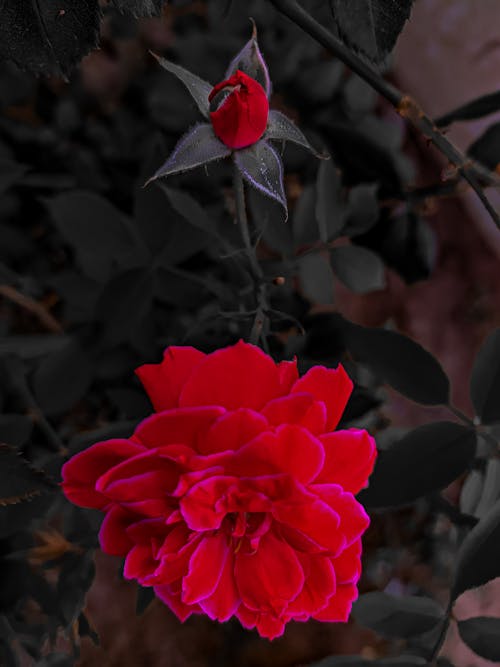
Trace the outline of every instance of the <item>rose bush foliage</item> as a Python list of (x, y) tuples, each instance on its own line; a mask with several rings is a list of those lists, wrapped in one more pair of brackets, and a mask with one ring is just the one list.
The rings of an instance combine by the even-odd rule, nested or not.
[(361, 567), (361, 537), (369, 523), (368, 515), (353, 495), (366, 485), (377, 455), (374, 440), (364, 429), (335, 430), (352, 390), (352, 382), (340, 364), (335, 370), (316, 365), (299, 378), (296, 361), (277, 363), (255, 346), (241, 342), (207, 355), (191, 347), (168, 347), (162, 363), (143, 365), (136, 371), (157, 411), (139, 424), (131, 438), (102, 441), (71, 458), (63, 467), (63, 489), (68, 499), (80, 506), (99, 509), (106, 513), (98, 536), (104, 552), (125, 557), (124, 576), (154, 588), (155, 593), (183, 621), (193, 613), (203, 613), (222, 622), (235, 615), (245, 628), (256, 628), (263, 637), (280, 636), (289, 620), (346, 621), (356, 596)]

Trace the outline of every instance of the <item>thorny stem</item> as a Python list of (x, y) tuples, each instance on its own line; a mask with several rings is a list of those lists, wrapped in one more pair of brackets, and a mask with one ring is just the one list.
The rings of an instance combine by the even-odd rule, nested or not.
[(442, 134), (434, 123), (411, 97), (402, 93), (399, 89), (387, 81), (359, 56), (348, 48), (343, 42), (318, 22), (294, 0), (270, 0), (276, 9), (289, 18), (331, 53), (338, 58), (382, 96), (396, 109), (397, 113), (407, 120), (422, 134), (456, 167), (457, 171), (471, 186), (498, 228), (500, 228), (500, 218), (482, 190), (482, 182), (486, 185), (500, 185), (500, 179), (494, 174), (477, 163), (469, 159)]
[(262, 269), (258, 261), (254, 247), (251, 241), (247, 214), (246, 210), (243, 178), (235, 164), (234, 166), (233, 179), (236, 210), (236, 220), (238, 224), (244, 244), (254, 285), (257, 307), (255, 316), (250, 335), (249, 342), (256, 345), (261, 340), (266, 347), (265, 331), (268, 320), (266, 313), (268, 307), (267, 298), (267, 290)]

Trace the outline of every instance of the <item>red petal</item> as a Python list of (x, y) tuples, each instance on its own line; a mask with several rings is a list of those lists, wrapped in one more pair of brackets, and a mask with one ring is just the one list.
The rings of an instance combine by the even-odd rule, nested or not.
[(325, 403), (327, 410), (327, 419), (326, 430), (330, 431), (335, 429), (344, 411), (353, 388), (353, 383), (340, 363), (336, 369), (328, 369), (322, 366), (314, 366), (302, 377), (295, 383), (291, 391), (294, 392), (306, 392), (312, 394), (316, 399)]
[(270, 402), (262, 409), (262, 413), (273, 426), (287, 423), (301, 425), (315, 435), (324, 433), (326, 425), (326, 409), (324, 403), (319, 401), (315, 401), (311, 394), (303, 393), (295, 393), (287, 396), (276, 399)]
[(199, 605), (188, 606), (182, 601), (180, 593), (173, 593), (170, 585), (160, 585), (158, 586), (154, 586), (154, 590), (155, 594), (164, 604), (168, 606), (173, 613), (178, 617), (181, 622), (183, 622), (193, 614), (199, 612)]
[(234, 555), (232, 551), (228, 550), (218, 585), (212, 594), (204, 600), (200, 601), (200, 605), (203, 611), (213, 620), (217, 620), (221, 622), (227, 621), (236, 611), (240, 604), (240, 598), (236, 587), (234, 575)]
[(119, 464), (101, 476), (96, 483), (97, 490), (120, 502), (131, 502), (154, 498), (161, 498), (174, 489), (177, 483), (179, 475), (179, 470), (177, 465), (168, 459), (160, 458), (156, 450), (147, 450), (140, 454)]
[(339, 515), (340, 519), (340, 524), (339, 531), (346, 537), (346, 546), (349, 546), (362, 535), (369, 525), (370, 521), (369, 517), (361, 504), (357, 502), (352, 493), (344, 492), (340, 486), (332, 484), (315, 484), (308, 487), (313, 491)]
[(258, 410), (271, 400), (279, 395), (279, 375), (274, 361), (257, 347), (241, 341), (235, 345), (218, 350), (209, 355), (196, 367), (181, 393), (180, 407), (207, 405), (219, 405), (231, 410), (243, 407)]
[(316, 497), (303, 503), (293, 503), (286, 500), (275, 502), (272, 511), (274, 518), (279, 522), (287, 525), (299, 531), (318, 545), (332, 554), (337, 554), (346, 546), (345, 538), (339, 527), (341, 522), (338, 513), (331, 509), (327, 503)]
[(110, 555), (123, 556), (135, 545), (127, 535), (127, 529), (132, 522), (136, 521), (137, 517), (133, 514), (124, 510), (118, 505), (113, 505), (107, 512), (101, 525), (99, 533), (99, 540), (102, 550)]
[(183, 579), (182, 588), (182, 599), (187, 605), (197, 603), (211, 595), (217, 587), (229, 552), (227, 536), (219, 531), (218, 533), (204, 537), (200, 541), (189, 562), (189, 572)]
[(325, 462), (322, 470), (314, 482), (321, 483), (332, 483), (339, 484), (346, 491), (356, 494), (366, 485), (369, 476), (373, 470), (377, 454), (375, 440), (364, 430), (351, 429), (338, 431), (320, 437), (325, 449)]
[(258, 614), (244, 606), (242, 603), (237, 610), (236, 616), (244, 628), (249, 629), (255, 628), (258, 618)]
[(129, 552), (125, 560), (123, 575), (126, 579), (136, 579), (140, 582), (146, 579), (153, 574), (159, 564), (152, 556), (151, 546), (141, 544), (133, 547)]
[(109, 499), (95, 490), (96, 481), (104, 473), (121, 462), (144, 451), (142, 446), (123, 439), (114, 439), (94, 444), (89, 448), (75, 455), (62, 466), (62, 488), (67, 498), (72, 502), (83, 507), (100, 509), (109, 503)]
[(282, 395), (288, 394), (292, 387), (299, 377), (296, 358), (292, 361), (282, 361), (277, 365), (279, 376), (280, 386)]
[(235, 572), (236, 583), (242, 600), (246, 607), (252, 610), (262, 612), (268, 612), (279, 616), (291, 601), (299, 594), (304, 584), (304, 574), (296, 553), (288, 544), (275, 536), (271, 531), (261, 537), (257, 551), (250, 554), (240, 552), (236, 555)]
[(279, 473), (288, 473), (300, 482), (305, 483), (309, 482), (315, 478), (323, 466), (324, 452), (321, 443), (306, 430), (300, 426), (292, 425), (285, 425), (278, 427), (275, 433), (265, 432), (256, 437), (253, 441), (242, 447), (226, 465), (228, 472), (247, 477), (254, 477)]
[(284, 621), (269, 614), (259, 614), (256, 625), (256, 629), (260, 636), (271, 640), (283, 635), (285, 629), (285, 625)]
[(337, 580), (340, 584), (355, 583), (358, 581), (361, 573), (361, 557), (362, 548), (361, 539), (357, 539), (353, 544), (348, 547), (337, 557), (332, 560), (333, 567), (334, 567)]
[(353, 603), (358, 597), (358, 591), (356, 586), (351, 584), (343, 585), (338, 584), (336, 592), (330, 599), (327, 607), (312, 616), (317, 620), (331, 622), (347, 622)]
[(226, 495), (230, 487), (238, 481), (235, 477), (215, 476), (208, 479), (203, 480), (194, 485), (180, 501), (180, 506), (181, 512), (187, 524), (192, 530), (201, 531), (205, 530), (218, 529), (223, 519), (227, 512), (226, 503)]
[(151, 519), (144, 519), (136, 522), (129, 525), (126, 530), (128, 538), (135, 543), (140, 544), (150, 544), (152, 538), (165, 538), (171, 529), (165, 525), (165, 520), (161, 518), (153, 518)]
[[(155, 573), (156, 579), (155, 583), (170, 584), (181, 580), (184, 576), (188, 574), (190, 560), (202, 537), (201, 535), (197, 536), (193, 539), (185, 543), (175, 552), (170, 550), (175, 540), (181, 536), (177, 535), (172, 537), (171, 544), (167, 547), (168, 538), (160, 549), (158, 555), (161, 555), (161, 562)], [(169, 552), (164, 553), (168, 548)]]
[(136, 369), (136, 373), (143, 385), (156, 411), (162, 411), (170, 408), (177, 407), (180, 394), (184, 385), (194, 369), (206, 355), (192, 347), (181, 347), (171, 346), (165, 350), (162, 362), (158, 364), (145, 364)]
[(199, 449), (202, 454), (212, 454), (229, 450), (236, 450), (269, 427), (267, 420), (261, 415), (253, 410), (242, 408), (225, 414), (218, 418), (208, 431), (205, 438), (200, 441)]
[(292, 601), (286, 611), (287, 616), (290, 615), (303, 614), (310, 615), (317, 612), (326, 607), (331, 596), (335, 593), (336, 587), (335, 571), (329, 559), (323, 555), (311, 556), (307, 554), (298, 554), (299, 559), (305, 575), (305, 581), (303, 589), (294, 601)]
[(225, 412), (223, 408), (217, 407), (198, 407), (194, 408), (177, 408), (154, 414), (141, 422), (137, 427), (133, 436), (146, 447), (158, 447), (173, 444), (182, 444), (197, 450), (197, 444), (215, 420)]

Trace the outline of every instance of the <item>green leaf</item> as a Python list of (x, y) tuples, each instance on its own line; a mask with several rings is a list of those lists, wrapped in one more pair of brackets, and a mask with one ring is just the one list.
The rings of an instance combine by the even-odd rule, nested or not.
[(466, 470), (474, 460), (476, 448), (476, 435), (474, 430), (453, 422), (436, 422), (418, 427), (385, 450), (380, 451), (374, 470), (370, 478), (368, 488), (361, 491), (358, 497), (362, 504), (371, 508), (388, 507), (408, 504), (419, 498), (438, 491), (446, 487)]
[(487, 424), (500, 421), (500, 329), (495, 329), (488, 337), (477, 354), (472, 372), (470, 388), (471, 398), (476, 412), (482, 422)]
[(208, 119), (210, 117), (209, 106), (209, 102), (208, 98), (212, 90), (213, 86), (199, 77), (180, 66), (152, 53), (151, 53), (161, 66), (166, 70), (173, 74), (183, 83), (194, 100), (203, 116)]
[(273, 147), (264, 140), (260, 141), (247, 148), (235, 151), (234, 156), (235, 163), (243, 178), (253, 187), (266, 196), (278, 202), (283, 208), (285, 212), (285, 218), (288, 218), (288, 211), (283, 179), (283, 165), (280, 157)]
[(320, 163), (318, 171), (316, 187), (316, 195), (317, 195), (315, 212), (319, 230), (320, 238), (324, 243), (335, 238), (340, 235), (345, 221), (345, 208), (341, 201), (341, 179), (340, 172), (331, 159)]
[(500, 662), (500, 618), (486, 617), (477, 617), (464, 620), (457, 623), (459, 633), (462, 640), (478, 655), (488, 660), (495, 662)]
[(176, 145), (173, 151), (167, 160), (146, 183), (146, 185), (159, 178), (181, 173), (229, 156), (232, 151), (220, 141), (215, 135), (211, 125), (207, 124), (197, 124), (186, 133), (179, 141)]
[(361, 246), (351, 245), (346, 245), (333, 248), (330, 253), (332, 265), (334, 273), (348, 288), (357, 293), (363, 294), (384, 288), (386, 284), (385, 277), (385, 268), (383, 262), (377, 254), (370, 250)]
[(499, 500), (485, 516), (469, 533), (463, 542), (458, 553), (456, 569), (451, 595), (452, 601), (465, 591), (482, 585), (495, 578), (500, 576), (500, 501)]
[(314, 303), (323, 304), (328, 304), (333, 302), (333, 274), (329, 262), (323, 255), (316, 253), (309, 253), (299, 258), (298, 263), (298, 270), (301, 287), (306, 297)]
[(425, 405), (447, 404), (449, 397), (449, 380), (438, 361), (426, 350), (413, 340), (399, 333), (384, 329), (363, 327), (345, 322), (345, 344), (355, 359), (366, 365), (378, 376), (398, 391), (412, 400)]
[(420, 635), (433, 629), (443, 617), (443, 611), (439, 605), (431, 599), (423, 597), (400, 597), (381, 592), (371, 592), (363, 595), (355, 602), (352, 613), (357, 622), (384, 636), (392, 638), (407, 638)]
[(330, 0), (334, 15), (340, 35), (347, 45), (362, 53), (372, 61), (381, 63), (392, 50), (398, 37), (410, 15), (414, 0), (401, 0), (389, 3), (385, 0)]

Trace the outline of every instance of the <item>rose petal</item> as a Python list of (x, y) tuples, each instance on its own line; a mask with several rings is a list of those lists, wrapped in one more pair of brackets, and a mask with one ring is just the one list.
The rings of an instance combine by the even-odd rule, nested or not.
[(337, 580), (340, 584), (357, 583), (361, 573), (361, 558), (362, 546), (361, 539), (357, 539), (348, 547), (339, 554), (336, 558), (332, 559), (332, 563), (336, 573)]
[(235, 581), (234, 574), (234, 555), (232, 551), (228, 549), (226, 558), (220, 576), (219, 582), (213, 593), (199, 603), (203, 611), (213, 620), (217, 620), (221, 622), (227, 621), (236, 611), (240, 604), (240, 600)]
[(330, 431), (335, 429), (344, 411), (353, 388), (353, 383), (340, 363), (336, 369), (328, 369), (322, 366), (314, 366), (302, 377), (296, 382), (292, 388), (292, 393), (299, 392), (304, 392), (312, 394), (316, 399), (325, 403), (327, 411), (327, 419), (326, 430)]
[(132, 522), (136, 521), (137, 517), (133, 514), (125, 510), (118, 505), (113, 505), (107, 512), (101, 525), (99, 533), (99, 540), (102, 550), (110, 555), (123, 556), (135, 545), (127, 534), (127, 529)]
[(180, 397), (180, 406), (217, 405), (230, 409), (247, 408), (258, 410), (280, 393), (278, 370), (273, 360), (257, 347), (241, 341), (235, 345), (218, 350), (207, 356), (195, 369), (184, 387)]
[(227, 512), (226, 503), (225, 504), (226, 495), (230, 487), (236, 484), (238, 478), (226, 476), (216, 476), (203, 480), (194, 485), (180, 501), (180, 506), (181, 512), (188, 526), (193, 530), (199, 531), (215, 529), (219, 528), (223, 519)]
[(324, 452), (321, 443), (306, 430), (300, 426), (292, 425), (285, 425), (278, 427), (275, 433), (265, 431), (235, 453), (234, 458), (226, 463), (226, 471), (236, 475), (254, 477), (279, 473), (287, 473), (293, 476), (298, 482), (307, 483), (314, 479), (322, 468), (324, 459)]
[(146, 544), (140, 544), (135, 546), (129, 551), (125, 560), (123, 575), (127, 580), (135, 579), (141, 582), (145, 580), (154, 573), (159, 563), (153, 558), (152, 553), (151, 546)]
[(262, 413), (271, 425), (276, 426), (283, 424), (296, 424), (302, 426), (315, 435), (324, 433), (326, 425), (326, 408), (323, 402), (315, 401), (314, 397), (310, 394), (304, 393), (295, 393), (271, 401), (262, 409)]
[(236, 450), (269, 427), (267, 420), (259, 413), (249, 409), (241, 408), (234, 411), (224, 414), (215, 421), (204, 438), (200, 439), (199, 449), (202, 454), (212, 454), (229, 450)]
[(147, 447), (159, 447), (176, 443), (185, 445), (196, 450), (198, 443), (205, 435), (212, 423), (225, 412), (224, 408), (210, 406), (206, 407), (186, 408), (177, 408), (154, 414), (141, 422), (134, 431), (134, 436), (139, 442)]
[(145, 364), (136, 369), (136, 373), (144, 387), (156, 411), (162, 411), (170, 408), (177, 407), (180, 394), (184, 385), (194, 369), (203, 359), (206, 355), (192, 347), (185, 346), (181, 347), (171, 346), (165, 350), (162, 362), (158, 364)]
[(180, 593), (173, 593), (171, 585), (159, 585), (154, 587), (155, 594), (178, 618), (182, 623), (194, 613), (199, 613), (200, 610), (199, 605), (188, 606), (182, 601)]
[(336, 581), (334, 568), (329, 558), (320, 555), (314, 556), (299, 553), (297, 554), (304, 572), (305, 578), (303, 589), (295, 599), (291, 602), (286, 611), (286, 615), (303, 614), (310, 615), (319, 611), (327, 606), (329, 600), (335, 592), (336, 588)]
[(67, 498), (75, 504), (84, 507), (101, 509), (109, 503), (108, 498), (95, 490), (96, 481), (104, 473), (123, 461), (145, 451), (141, 445), (122, 439), (113, 439), (94, 444), (89, 448), (75, 455), (62, 466), (62, 488)]
[(247, 553), (237, 552), (235, 566), (235, 576), (237, 587), (243, 602), (250, 610), (261, 612), (268, 612), (279, 616), (289, 603), (299, 594), (304, 584), (304, 574), (298, 558), (294, 550), (285, 542), (277, 537), (271, 531), (262, 537), (257, 551), (253, 553)]
[(292, 387), (299, 377), (296, 358), (291, 361), (281, 361), (277, 366), (279, 377), (280, 389), (280, 393), (284, 395), (288, 394)]
[(358, 503), (352, 494), (344, 491), (339, 485), (331, 484), (315, 484), (308, 487), (313, 491), (339, 515), (340, 521), (339, 531), (346, 537), (346, 547), (350, 545), (361, 536), (370, 524), (370, 519), (362, 505)]
[(227, 536), (220, 532), (213, 535), (206, 536), (201, 539), (189, 562), (189, 572), (183, 579), (182, 588), (182, 599), (187, 605), (197, 603), (211, 595), (218, 586), (229, 550)]
[(377, 455), (375, 440), (365, 430), (355, 429), (337, 431), (320, 437), (325, 449), (325, 460), (323, 468), (315, 482), (320, 483), (332, 483), (339, 484), (346, 491), (356, 494), (365, 486), (374, 466)]
[(349, 617), (353, 602), (358, 598), (358, 591), (356, 586), (351, 584), (342, 585), (338, 584), (335, 593), (329, 600), (327, 607), (312, 616), (317, 620), (331, 622), (346, 622)]

